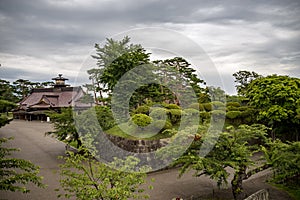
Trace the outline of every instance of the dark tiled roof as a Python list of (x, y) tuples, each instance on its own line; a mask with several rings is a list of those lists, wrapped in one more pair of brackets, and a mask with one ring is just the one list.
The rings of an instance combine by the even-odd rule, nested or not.
[(66, 87), (62, 88), (45, 88), (33, 89), (30, 95), (20, 102), (20, 109), (25, 110), (31, 108), (44, 108), (57, 107), (55, 108), (63, 107), (67, 107), (71, 106), (83, 96), (84, 96), (84, 93), (81, 87)]

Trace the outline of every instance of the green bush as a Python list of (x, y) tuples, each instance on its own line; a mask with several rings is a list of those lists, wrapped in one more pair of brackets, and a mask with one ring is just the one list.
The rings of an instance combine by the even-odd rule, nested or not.
[(157, 107), (158, 108), (154, 108), (153, 111), (152, 109), (149, 115), (151, 117), (154, 119), (161, 120), (166, 119), (167, 111), (165, 108)]
[(199, 115), (199, 111), (197, 109), (189, 108), (188, 109), (184, 109), (183, 112), (184, 115), (192, 116), (196, 116)]
[(5, 100), (0, 99), (0, 113), (2, 113), (10, 111), (17, 106), (15, 103)]
[(178, 109), (170, 109), (168, 110), (169, 118), (172, 124), (176, 124), (180, 121), (182, 113), (182, 110)]
[(230, 119), (234, 119), (237, 118), (241, 116), (241, 112), (239, 111), (230, 111), (226, 113), (226, 117)]
[(217, 120), (222, 118), (225, 117), (226, 113), (225, 111), (221, 110), (215, 110), (211, 111), (211, 114), (214, 120)]
[(212, 102), (211, 102), (213, 110), (225, 110), (225, 104), (222, 102), (218, 101), (214, 101)]
[(150, 124), (151, 128), (151, 129), (161, 132), (167, 129), (171, 129), (172, 128), (172, 124), (169, 121), (165, 120), (167, 121), (163, 120), (155, 120)]
[(163, 106), (168, 109), (181, 109), (180, 106), (179, 106), (176, 104), (164, 104)]
[(235, 107), (240, 107), (241, 106), (239, 102), (227, 102), (226, 105), (226, 107), (230, 107), (228, 106)]
[(240, 111), (245, 111), (249, 109), (249, 107), (247, 106), (242, 106), (237, 109)]
[(206, 120), (204, 119), (209, 119), (211, 115), (210, 114), (209, 112), (201, 111), (203, 112), (199, 112), (200, 116), (200, 118)]
[(5, 116), (0, 114), (0, 127), (4, 126), (10, 122), (12, 120), (10, 119), (9, 119)]
[(152, 123), (153, 119), (147, 115), (143, 114), (136, 114), (132, 116), (131, 120), (132, 122), (140, 127), (144, 127), (147, 126)]
[(227, 106), (226, 109), (226, 111), (239, 111), (239, 108), (234, 106)]
[(191, 104), (187, 107), (190, 108), (195, 109), (200, 111), (204, 111), (204, 108), (202, 104), (196, 103), (192, 103), (194, 104)]
[(149, 114), (150, 107), (146, 105), (142, 105), (144, 106), (138, 106), (133, 112), (133, 113), (138, 114)]
[(97, 117), (99, 124), (103, 131), (107, 130), (115, 126), (116, 124), (115, 120), (114, 119), (113, 114), (110, 108), (106, 106), (96, 106), (95, 109)]
[[(210, 111), (212, 110), (212, 104), (210, 103), (203, 103), (202, 106), (204, 107), (205, 111), (209, 112)], [(201, 105), (201, 104), (200, 103), (200, 105)]]

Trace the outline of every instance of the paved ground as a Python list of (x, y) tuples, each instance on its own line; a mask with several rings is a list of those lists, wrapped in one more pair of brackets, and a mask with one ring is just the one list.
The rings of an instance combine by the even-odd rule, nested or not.
[[(15, 137), (13, 141), (9, 142), (8, 146), (20, 148), (22, 150), (14, 154), (14, 156), (32, 161), (32, 162), (41, 167), (40, 171), (40, 175), (44, 177), (44, 183), (48, 185), (47, 189), (41, 189), (31, 185), (28, 187), (32, 190), (29, 194), (25, 194), (0, 191), (0, 199), (19, 200), (41, 200), (51, 200), (56, 199), (57, 193), (53, 190), (59, 187), (59, 175), (54, 173), (58, 168), (58, 164), (62, 162), (56, 158), (60, 155), (64, 155), (65, 145), (48, 136), (44, 136), (44, 132), (52, 130), (52, 126), (48, 123), (34, 122), (28, 122), (15, 120), (0, 129), (0, 137)], [(190, 174), (185, 174), (182, 178), (178, 179), (178, 170), (173, 169), (171, 170), (152, 173), (148, 176), (148, 181), (153, 177), (156, 181), (152, 184), (155, 188), (149, 192), (151, 200), (168, 200), (174, 197), (182, 197), (185, 199), (232, 199), (232, 197), (230, 189), (217, 189), (216, 184), (206, 177), (195, 178)], [(275, 200), (281, 200), (290, 199), (285, 192), (277, 190), (264, 182), (267, 177), (270, 174), (267, 170), (254, 176), (245, 183), (245, 189), (248, 194), (250, 194), (263, 188), (269, 189), (271, 198)]]

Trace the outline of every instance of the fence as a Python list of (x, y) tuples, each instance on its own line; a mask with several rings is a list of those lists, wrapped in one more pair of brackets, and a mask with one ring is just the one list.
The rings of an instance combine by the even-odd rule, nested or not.
[(245, 199), (243, 200), (269, 200), (269, 194), (267, 190), (263, 189), (261, 190), (260, 190), (255, 193), (251, 195)]

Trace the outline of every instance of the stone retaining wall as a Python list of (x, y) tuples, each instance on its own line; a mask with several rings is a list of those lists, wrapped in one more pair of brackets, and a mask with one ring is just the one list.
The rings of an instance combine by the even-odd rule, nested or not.
[(136, 153), (146, 153), (150, 152), (155, 151), (160, 148), (167, 145), (168, 144), (168, 140), (167, 139), (153, 140), (132, 140), (124, 138), (117, 136), (111, 135), (107, 135), (108, 139), (117, 146), (127, 151), (133, 152)]

